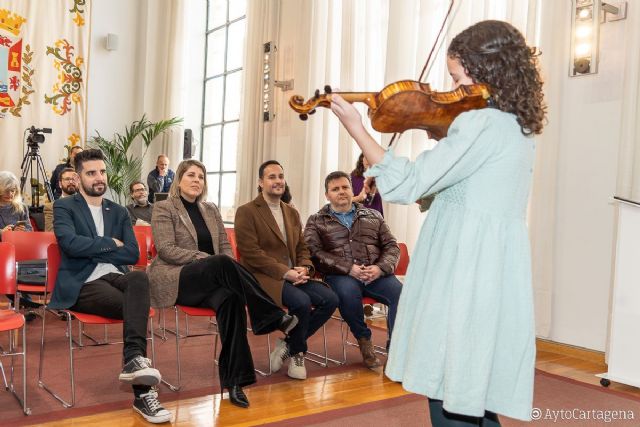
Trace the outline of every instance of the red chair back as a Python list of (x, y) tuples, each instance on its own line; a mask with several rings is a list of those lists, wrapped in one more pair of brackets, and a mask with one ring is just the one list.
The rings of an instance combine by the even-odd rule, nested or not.
[(134, 232), (139, 248), (139, 256), (138, 260), (135, 265), (135, 267), (139, 267), (146, 268), (149, 261), (149, 257), (147, 247), (147, 240), (148, 236), (146, 233), (135, 230)]
[(36, 232), (14, 231), (5, 231), (2, 235), (2, 241), (12, 243), (15, 247), (15, 253), (16, 261), (32, 260), (37, 259), (47, 259), (47, 249), (50, 244), (57, 242), (53, 232)]
[(410, 259), (410, 258), (406, 244), (401, 242), (397, 244), (400, 250), (400, 255), (398, 264), (395, 270), (395, 275), (403, 276), (406, 275)]
[(151, 256), (151, 252), (153, 241), (153, 239), (152, 230), (150, 226), (140, 225), (134, 225), (133, 228), (135, 233), (143, 233), (145, 237), (146, 246), (147, 250)]
[(227, 236), (229, 242), (232, 248), (232, 252), (237, 262), (238, 261), (240, 260), (240, 255), (237, 246), (237, 242), (236, 238), (235, 229), (233, 228), (229, 228), (225, 227), (225, 229)]
[(54, 289), (61, 260), (61, 256), (58, 244), (54, 243), (48, 246), (47, 251), (48, 267), (46, 287), (46, 292), (52, 293)]
[(0, 242), (0, 294), (16, 295), (16, 271), (15, 248), (12, 243), (4, 242)]

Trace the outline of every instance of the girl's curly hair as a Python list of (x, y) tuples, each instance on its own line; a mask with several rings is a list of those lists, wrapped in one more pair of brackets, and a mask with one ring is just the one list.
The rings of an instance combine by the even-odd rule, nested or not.
[(473, 25), (456, 36), (452, 41), (448, 50), (449, 57), (458, 59), (468, 75), (476, 82), (488, 85), (493, 105), (501, 110), (516, 115), (524, 135), (540, 134), (544, 125), (546, 112), (542, 89), (543, 84), (539, 72), (536, 48), (527, 46), (524, 37), (515, 27), (503, 21), (487, 20)]

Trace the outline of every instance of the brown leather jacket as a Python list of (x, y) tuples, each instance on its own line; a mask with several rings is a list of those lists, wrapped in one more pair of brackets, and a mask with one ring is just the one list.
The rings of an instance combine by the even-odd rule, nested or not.
[(398, 261), (400, 252), (395, 238), (392, 234), (380, 213), (372, 209), (364, 208), (361, 204), (353, 203), (356, 207), (353, 224), (350, 230), (339, 222), (330, 212), (329, 204), (325, 205), (319, 212), (309, 217), (304, 232), (305, 241), (311, 254), (311, 258), (317, 271), (323, 274), (349, 274), (351, 267), (354, 263), (369, 265), (378, 265), (385, 275), (392, 274)]

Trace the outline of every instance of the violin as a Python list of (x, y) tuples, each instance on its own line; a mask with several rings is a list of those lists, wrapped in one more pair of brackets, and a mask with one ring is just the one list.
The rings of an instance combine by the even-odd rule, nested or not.
[[(446, 92), (432, 91), (429, 84), (410, 80), (404, 80), (389, 84), (379, 92), (336, 92), (348, 102), (364, 102), (368, 107), (368, 115), (375, 130), (384, 133), (401, 133), (409, 129), (422, 129), (428, 131), (432, 138), (438, 140), (446, 136), (450, 125), (460, 113), (470, 110), (484, 108), (488, 106), (490, 94), (487, 86), (483, 84), (462, 85), (452, 91)], [(289, 104), (292, 109), (300, 114), (300, 119), (307, 120), (309, 114), (314, 114), (317, 107), (330, 108), (332, 92), (330, 86), (325, 86), (325, 93), (321, 95), (317, 89), (315, 95), (305, 102), (303, 97), (295, 95), (290, 98)]]

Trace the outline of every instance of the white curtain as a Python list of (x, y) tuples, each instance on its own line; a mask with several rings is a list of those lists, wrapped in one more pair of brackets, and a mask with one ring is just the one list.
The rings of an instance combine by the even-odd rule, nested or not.
[[(25, 153), (24, 130), (32, 125), (38, 128), (51, 128), (54, 132), (46, 136), (44, 143), (35, 145), (47, 171), (51, 171), (67, 154), (65, 145), (82, 144), (86, 136), (87, 80), (87, 70), (89, 62), (89, 48), (91, 3), (69, 0), (42, 1), (32, 0), (0, 0), (0, 142), (3, 154), (0, 158), (0, 170), (9, 170), (21, 177), (21, 163)], [(24, 194), (26, 203), (31, 204), (31, 189), (27, 183)], [(33, 161), (31, 168), (36, 178), (37, 163)], [(44, 203), (45, 199), (41, 194), (40, 203)]]
[[(145, 60), (139, 61), (142, 65), (140, 95), (142, 102), (142, 110), (152, 122), (185, 115), (186, 70), (188, 47), (186, 40), (186, 0), (146, 0), (141, 3), (143, 20), (141, 24), (141, 54)], [(155, 167), (157, 156), (162, 153), (167, 154), (171, 161), (170, 166), (173, 170), (183, 158), (183, 127), (173, 127), (152, 144), (144, 160), (142, 180), (146, 179), (146, 173)]]
[[(624, 72), (624, 84), (622, 104), (621, 137), (616, 195), (640, 202), (640, 81), (638, 77), (640, 73), (640, 51), (636, 49), (626, 49), (627, 60)], [(640, 28), (632, 25), (625, 25), (625, 40), (640, 40)], [(631, 4), (627, 13), (631, 15), (629, 21), (634, 22), (640, 21), (640, 9), (637, 4)]]

